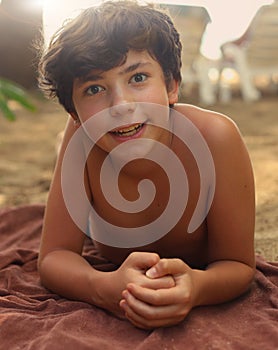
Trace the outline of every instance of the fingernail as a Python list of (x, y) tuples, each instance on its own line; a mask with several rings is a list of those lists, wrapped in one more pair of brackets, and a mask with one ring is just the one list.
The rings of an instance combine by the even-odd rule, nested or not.
[(154, 267), (150, 268), (150, 269), (146, 271), (146, 276), (150, 278), (154, 278), (158, 275), (157, 274), (156, 268), (152, 268)]
[(125, 310), (127, 306), (127, 304), (126, 300), (122, 299), (119, 304), (121, 308), (123, 308)]

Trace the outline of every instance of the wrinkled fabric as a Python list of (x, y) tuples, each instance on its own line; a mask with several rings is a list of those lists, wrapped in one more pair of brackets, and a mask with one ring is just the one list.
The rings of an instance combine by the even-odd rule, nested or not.
[[(0, 349), (39, 350), (49, 349), (58, 350), (112, 349), (117, 350), (127, 349), (140, 350), (156, 349), (171, 350), (215, 350), (252, 350), (256, 349), (271, 350), (278, 349), (278, 264), (265, 261), (262, 257), (257, 257), (257, 266), (255, 279), (249, 292), (234, 301), (219, 305), (195, 308), (183, 322), (176, 326), (148, 331), (137, 329), (127, 321), (120, 320), (103, 310), (83, 302), (68, 300), (49, 291), (41, 285), (37, 270), (37, 262), (44, 207), (40, 205), (28, 206), (0, 210)], [(88, 240), (84, 250), (84, 256), (93, 266), (104, 271), (116, 268), (97, 253), (92, 243)]]

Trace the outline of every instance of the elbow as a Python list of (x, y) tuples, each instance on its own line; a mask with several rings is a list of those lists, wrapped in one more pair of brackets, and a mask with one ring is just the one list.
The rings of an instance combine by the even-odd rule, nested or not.
[(249, 285), (251, 285), (254, 280), (256, 271), (256, 265), (254, 264), (255, 265), (250, 267), (249, 278)]
[(241, 295), (247, 292), (251, 289), (253, 281), (254, 281), (256, 269), (255, 265), (253, 266), (247, 265), (245, 280), (245, 281)]
[(48, 254), (47, 254), (43, 256), (39, 256), (37, 264), (37, 269), (39, 276), (41, 284), (45, 287), (51, 289), (49, 283), (49, 278), (50, 270), (49, 272)]
[(44, 286), (46, 286), (44, 279), (44, 258), (40, 256), (39, 256), (37, 264), (37, 269), (41, 283)]
[(37, 263), (37, 270), (39, 274), (40, 277), (43, 269), (44, 261), (47, 255), (48, 254), (44, 254), (44, 256), (40, 251), (39, 253)]
[(40, 276), (41, 271), (42, 261), (43, 260), (40, 255), (40, 253), (38, 258), (37, 265), (37, 269)]
[(250, 286), (253, 281), (255, 277), (256, 269), (256, 261), (255, 254), (252, 260), (252, 263), (248, 264), (250, 265), (246, 265), (248, 266), (247, 277), (249, 284)]

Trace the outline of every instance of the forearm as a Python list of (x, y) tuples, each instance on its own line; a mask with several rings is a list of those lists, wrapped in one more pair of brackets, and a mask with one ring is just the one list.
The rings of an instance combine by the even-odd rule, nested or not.
[(98, 280), (103, 273), (96, 270), (81, 256), (73, 252), (65, 250), (58, 250), (47, 254), (39, 264), (39, 272), (41, 279), (43, 285), (54, 292), (60, 295), (70, 299), (83, 301), (91, 304), (98, 305), (100, 304), (100, 299), (97, 288), (98, 284)]
[(217, 304), (231, 300), (243, 294), (249, 287), (254, 275), (254, 269), (246, 264), (235, 261), (220, 261), (210, 264), (205, 271), (197, 270), (193, 270), (193, 280), (194, 290), (197, 291), (194, 298), (194, 306)]

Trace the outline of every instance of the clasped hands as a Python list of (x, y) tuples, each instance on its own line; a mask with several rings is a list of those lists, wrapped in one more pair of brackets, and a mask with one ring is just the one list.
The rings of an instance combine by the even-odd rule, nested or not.
[(160, 259), (159, 255), (155, 253), (135, 252), (130, 254), (117, 271), (117, 284), (125, 285), (121, 292), (121, 298), (119, 305), (125, 316), (129, 321), (137, 327), (144, 329), (151, 329), (159, 327), (165, 327), (177, 324), (183, 320), (189, 312), (193, 306), (193, 270), (180, 259)]

